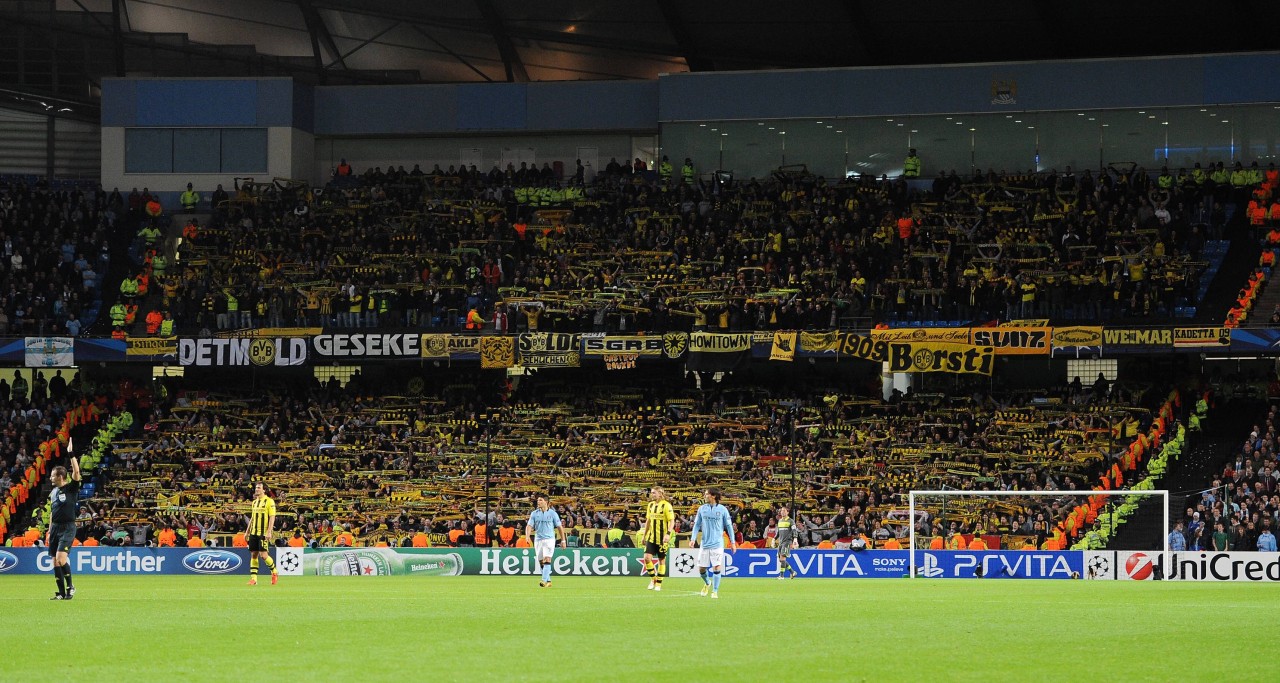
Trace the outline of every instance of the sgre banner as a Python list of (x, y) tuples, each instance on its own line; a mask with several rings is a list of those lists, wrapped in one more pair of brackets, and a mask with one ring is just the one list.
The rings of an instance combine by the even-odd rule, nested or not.
[[(200, 574), (249, 574), (249, 553), (247, 549), (208, 548), (86, 547), (76, 546), (71, 549), (69, 556), (73, 574), (185, 575)], [(52, 559), (47, 548), (23, 548), (0, 548), (0, 574), (33, 574), (52, 573)], [(302, 565), (300, 550), (291, 548), (275, 548), (275, 559), (281, 574), (300, 574)], [(263, 573), (267, 571), (264, 563), (260, 568)]]
[[(902, 578), (908, 575), (909, 553), (905, 550), (887, 550), (865, 551), (798, 549), (792, 552), (789, 563), (801, 578)], [(754, 549), (731, 552), (725, 549), (723, 575), (742, 578), (774, 578), (778, 577), (776, 549)], [(697, 566), (697, 549), (673, 549), (668, 559), (668, 573), (677, 578), (699, 577), (700, 573)]]

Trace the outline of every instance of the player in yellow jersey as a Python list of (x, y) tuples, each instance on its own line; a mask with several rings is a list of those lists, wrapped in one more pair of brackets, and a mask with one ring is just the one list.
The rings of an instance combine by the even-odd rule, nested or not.
[(641, 536), (645, 544), (645, 553), (642, 561), (645, 573), (652, 577), (647, 589), (661, 591), (667, 553), (672, 538), (674, 525), (674, 513), (671, 505), (666, 499), (665, 492), (660, 486), (650, 488), (649, 497), (651, 501), (647, 504), (645, 524)]
[(263, 482), (257, 482), (255, 486), (247, 535), (248, 545), (251, 557), (249, 585), (256, 585), (260, 555), (271, 572), (271, 584), (276, 585), (278, 578), (275, 564), (270, 553), (270, 547), (273, 540), (276, 511), (273, 499), (265, 494), (265, 488)]

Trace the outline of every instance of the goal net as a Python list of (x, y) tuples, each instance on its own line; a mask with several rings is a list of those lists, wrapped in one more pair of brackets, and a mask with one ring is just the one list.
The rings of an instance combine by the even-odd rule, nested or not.
[[(1170, 526), (1169, 496), (1167, 490), (1047, 491), (996, 491), (914, 490), (909, 492), (909, 575), (913, 577), (1074, 578), (1144, 578), (1157, 568), (1171, 566), (1168, 545)], [(1128, 576), (1117, 576), (1117, 571), (1129, 571)]]

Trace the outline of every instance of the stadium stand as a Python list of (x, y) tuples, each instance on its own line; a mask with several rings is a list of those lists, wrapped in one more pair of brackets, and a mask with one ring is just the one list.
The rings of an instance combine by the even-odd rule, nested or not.
[[(1139, 166), (1110, 167), (1098, 173), (938, 175), (929, 191), (913, 192), (903, 179), (860, 177), (833, 183), (807, 174), (777, 172), (772, 178), (748, 181), (661, 179), (652, 171), (606, 170), (589, 186), (510, 166), (505, 169), (368, 170), (313, 189), (300, 182), (246, 183), (217, 205), (211, 224), (192, 226), (182, 240), (151, 309), (172, 316), (179, 331), (298, 326), (569, 331), (690, 329), (825, 329), (862, 323), (959, 324), (980, 320), (1020, 318), (1152, 323), (1193, 317), (1225, 255), (1225, 242), (1213, 240), (1253, 187), (1267, 185), (1261, 171), (1240, 187), (1214, 185), (1213, 175), (1183, 172), (1152, 177)], [(1246, 319), (1263, 277), (1261, 268), (1237, 300), (1229, 325)]]
[(4, 292), (0, 310), (0, 334), (22, 336), (57, 334), (76, 335), (93, 323), (101, 306), (101, 289), (110, 261), (105, 237), (120, 217), (117, 207), (107, 205), (107, 196), (91, 184), (80, 181), (59, 180), (51, 183), (42, 177), (0, 176), (0, 239), (3, 251), (0, 267), (0, 292)]
[[(790, 499), (792, 456), (798, 473), (796, 497), (804, 545), (904, 545), (909, 530), (904, 493), (913, 488), (1059, 490), (1125, 485), (1158, 446), (1172, 411), (1172, 398), (1159, 407), (1156, 389), (1113, 386), (1106, 382), (1054, 392), (968, 392), (911, 395), (889, 402), (849, 393), (768, 391), (757, 383), (706, 391), (678, 391), (654, 382), (632, 388), (567, 382), (530, 383), (516, 390), (464, 373), (430, 396), (378, 396), (357, 376), (349, 386), (281, 386), (267, 393), (186, 389), (156, 403), (132, 429), (123, 428), (92, 474), (96, 522), (81, 533), (105, 543), (152, 543), (165, 525), (177, 530), (180, 544), (197, 536), (205, 543), (233, 545), (254, 481), (262, 480), (277, 493), (284, 522), (280, 543), (296, 528), (308, 542), (361, 545), (430, 543), (434, 545), (475, 543), (475, 524), (488, 522), (490, 542), (503, 543), (503, 523), (522, 524), (533, 492), (548, 491), (579, 545), (627, 544), (638, 527), (648, 485), (667, 487), (685, 531), (704, 485), (721, 485), (739, 520), (740, 541), (764, 546), (772, 535), (775, 506)], [(1035, 504), (985, 500), (952, 505), (947, 516), (956, 528), (941, 528), (935, 510), (917, 520), (921, 542), (981, 535), (991, 547), (1062, 547), (1083, 540), (1103, 507), (1058, 501)], [(486, 458), (491, 461), (489, 518), (483, 514)]]

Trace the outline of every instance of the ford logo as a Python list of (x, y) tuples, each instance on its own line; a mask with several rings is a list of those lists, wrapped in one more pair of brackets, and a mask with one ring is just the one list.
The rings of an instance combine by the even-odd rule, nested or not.
[(8, 571), (17, 566), (18, 562), (17, 556), (7, 551), (0, 550), (0, 573)]
[(238, 568), (242, 562), (241, 558), (233, 552), (222, 550), (207, 550), (189, 554), (183, 558), (182, 563), (185, 568), (193, 572), (203, 574), (218, 574), (231, 572)]

